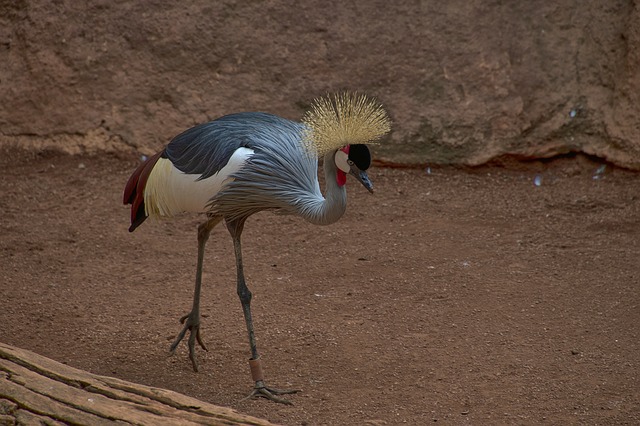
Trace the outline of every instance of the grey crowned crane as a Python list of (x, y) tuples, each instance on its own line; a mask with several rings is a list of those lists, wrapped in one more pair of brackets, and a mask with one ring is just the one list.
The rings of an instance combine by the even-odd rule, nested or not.
[[(237, 290), (244, 314), (251, 352), (250, 369), (255, 385), (250, 397), (263, 397), (277, 402), (290, 403), (277, 395), (296, 392), (273, 389), (266, 386), (256, 342), (250, 306), (252, 295), (245, 282), (241, 246), (241, 236), (246, 219), (254, 213), (264, 210), (273, 210), (278, 213), (297, 215), (314, 224), (327, 225), (337, 221), (346, 210), (346, 176), (350, 174), (372, 193), (372, 185), (366, 172), (372, 160), (366, 143), (375, 141), (390, 130), (390, 120), (380, 104), (363, 94), (343, 93), (316, 99), (300, 124), (268, 113), (251, 112), (231, 114), (189, 129), (178, 135), (161, 151), (140, 164), (128, 180), (124, 192), (124, 204), (131, 204), (131, 233), (149, 217), (170, 217), (183, 212), (203, 212), (207, 219), (197, 228), (198, 256), (192, 310), (180, 319), (183, 327), (170, 348), (172, 354), (188, 332), (189, 357), (196, 372), (198, 367), (195, 351), (195, 341), (206, 351), (200, 332), (200, 295), (205, 245), (213, 228), (223, 220), (233, 240), (237, 273)], [(318, 160), (322, 156), (325, 181), (325, 196), (321, 192), (318, 180)]]

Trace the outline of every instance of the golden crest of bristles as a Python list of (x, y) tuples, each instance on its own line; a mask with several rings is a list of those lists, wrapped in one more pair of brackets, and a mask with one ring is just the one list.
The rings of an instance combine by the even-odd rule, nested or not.
[(363, 94), (345, 92), (319, 98), (314, 101), (311, 107), (304, 116), (302, 121), (306, 126), (304, 137), (305, 148), (320, 155), (348, 144), (364, 144), (373, 142), (388, 133), (391, 127), (391, 121), (381, 104), (375, 100)]

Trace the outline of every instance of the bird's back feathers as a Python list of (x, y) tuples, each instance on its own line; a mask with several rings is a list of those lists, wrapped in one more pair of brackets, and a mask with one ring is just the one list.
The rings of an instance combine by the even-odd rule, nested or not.
[(217, 173), (226, 165), (233, 154), (237, 149), (242, 147), (252, 149), (260, 145), (260, 134), (270, 126), (275, 125), (284, 120), (270, 114), (255, 112), (244, 112), (224, 116), (212, 121), (198, 125), (185, 131), (174, 138), (166, 147), (166, 156), (178, 170), (190, 175), (199, 174), (201, 179), (205, 179)]
[(213, 197), (210, 204), (211, 212), (231, 219), (249, 215), (262, 210), (275, 209), (282, 213), (296, 214), (307, 199), (323, 200), (317, 178), (317, 157), (309, 153), (302, 144), (302, 134), (304, 126), (299, 123), (268, 114), (260, 114), (248, 124), (245, 120), (240, 126), (248, 126), (251, 131), (252, 146), (256, 153), (248, 159), (245, 165), (232, 175), (229, 184), (224, 186), (220, 192)]

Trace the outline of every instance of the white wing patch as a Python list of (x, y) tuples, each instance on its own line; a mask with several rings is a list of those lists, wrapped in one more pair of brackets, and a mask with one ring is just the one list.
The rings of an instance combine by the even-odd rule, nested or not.
[(228, 162), (218, 173), (205, 179), (198, 180), (200, 175), (183, 173), (179, 170), (166, 158), (160, 158), (150, 174), (145, 188), (144, 195), (146, 214), (151, 217), (170, 217), (183, 212), (204, 212), (208, 210), (207, 205), (212, 197), (218, 193), (228, 181), (229, 176), (241, 169), (247, 159), (255, 153), (251, 149), (242, 147), (236, 150), (230, 158)]

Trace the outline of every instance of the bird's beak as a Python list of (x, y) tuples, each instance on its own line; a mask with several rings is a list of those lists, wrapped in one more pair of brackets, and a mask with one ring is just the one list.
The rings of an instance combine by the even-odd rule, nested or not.
[(373, 193), (373, 186), (366, 172), (357, 168), (358, 167), (355, 166), (351, 167), (350, 174), (351, 174), (371, 193)]

